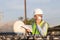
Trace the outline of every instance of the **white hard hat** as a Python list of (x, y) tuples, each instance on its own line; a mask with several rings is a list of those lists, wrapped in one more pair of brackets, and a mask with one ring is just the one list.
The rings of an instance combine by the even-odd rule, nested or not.
[(34, 15), (39, 14), (43, 14), (43, 11), (41, 9), (37, 8), (34, 10)]

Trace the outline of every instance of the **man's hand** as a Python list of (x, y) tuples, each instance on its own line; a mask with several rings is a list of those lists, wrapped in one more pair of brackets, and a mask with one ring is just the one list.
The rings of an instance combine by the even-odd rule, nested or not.
[(28, 33), (31, 32), (29, 29), (26, 30)]

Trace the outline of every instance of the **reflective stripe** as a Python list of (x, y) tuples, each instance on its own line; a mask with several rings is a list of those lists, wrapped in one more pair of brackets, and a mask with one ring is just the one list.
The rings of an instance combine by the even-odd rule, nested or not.
[(47, 34), (48, 28), (48, 23), (45, 23), (46, 30), (45, 28), (46, 31), (44, 32), (44, 36), (48, 35)]

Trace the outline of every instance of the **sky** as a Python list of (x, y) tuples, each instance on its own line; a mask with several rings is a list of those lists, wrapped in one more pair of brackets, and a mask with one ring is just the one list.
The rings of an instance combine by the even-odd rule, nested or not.
[[(27, 6), (27, 18), (32, 18), (34, 14), (33, 15), (33, 10), (37, 8), (39, 8), (43, 10), (44, 16), (43, 14), (43, 19), (48, 22), (50, 26), (53, 26), (60, 25), (60, 0), (26, 0)], [(5, 22), (18, 19), (18, 17), (22, 17), (20, 16), (24, 17), (24, 0), (0, 0), (0, 16), (2, 13), (2, 19), (1, 17), (0, 21)]]

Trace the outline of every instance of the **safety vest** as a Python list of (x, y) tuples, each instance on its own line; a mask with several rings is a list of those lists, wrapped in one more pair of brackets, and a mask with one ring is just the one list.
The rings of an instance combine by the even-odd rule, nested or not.
[[(32, 34), (36, 34), (39, 35), (40, 33), (37, 28), (36, 26), (37, 26), (35, 22), (34, 22), (32, 26)], [(46, 22), (42, 20), (40, 24), (40, 28), (41, 26), (43, 29), (45, 22), (46, 24)], [(47, 25), (47, 30), (48, 28), (48, 23)], [(44, 33), (47, 34), (47, 33), (48, 32)]]

